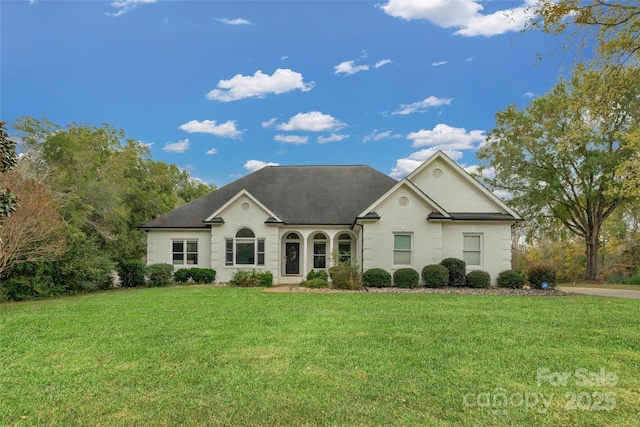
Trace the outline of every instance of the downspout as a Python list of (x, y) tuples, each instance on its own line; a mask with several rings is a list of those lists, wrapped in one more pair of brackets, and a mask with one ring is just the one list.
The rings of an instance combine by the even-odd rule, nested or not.
[(365, 273), (364, 272), (364, 225), (356, 222), (355, 225), (356, 225), (360, 226), (361, 230), (361, 274)]

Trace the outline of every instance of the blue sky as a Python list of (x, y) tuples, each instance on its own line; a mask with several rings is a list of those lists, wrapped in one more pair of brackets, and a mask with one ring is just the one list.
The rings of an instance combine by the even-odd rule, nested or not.
[(96, 1), (1, 1), (0, 118), (10, 123), (20, 116), (45, 117), (62, 126), (74, 122), (96, 125), (107, 123), (125, 131), (127, 136), (150, 146), (153, 159), (179, 165), (201, 180), (222, 186), (266, 164), (294, 165), (317, 164), (366, 164), (397, 179), (405, 175), (440, 148), (469, 170), (477, 163), (475, 154), (495, 124), (495, 113), (514, 103), (523, 108), (533, 97), (546, 94), (571, 63), (559, 47), (563, 41), (538, 32), (519, 32), (526, 20), (527, 1), (426, 0), (340, 1), (181, 1), (144, 0)]

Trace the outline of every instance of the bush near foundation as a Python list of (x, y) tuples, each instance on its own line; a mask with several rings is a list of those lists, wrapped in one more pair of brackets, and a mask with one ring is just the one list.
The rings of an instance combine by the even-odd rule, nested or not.
[(153, 264), (148, 266), (147, 267), (147, 286), (152, 287), (161, 287), (170, 285), (173, 281), (173, 265), (169, 264)]
[(448, 269), (449, 273), (449, 277), (448, 286), (465, 286), (466, 264), (464, 261), (456, 258), (447, 258), (442, 260), (440, 264), (444, 266)]
[(402, 268), (395, 271), (393, 275), (393, 282), (396, 287), (403, 288), (416, 288), (419, 284), (419, 274), (415, 269), (411, 268)]
[(465, 277), (465, 283), (467, 287), (476, 288), (486, 288), (490, 287), (491, 282), (490, 273), (480, 270), (475, 270), (468, 273)]
[(523, 288), (526, 282), (525, 276), (522, 272), (515, 270), (506, 270), (498, 274), (497, 281), (497, 287), (518, 289)]
[(366, 270), (363, 274), (363, 282), (364, 286), (371, 287), (390, 287), (392, 284), (392, 277), (390, 273), (383, 269), (376, 268)]
[(449, 280), (449, 271), (444, 265), (438, 264), (434, 264), (425, 266), (422, 270), (422, 279), (425, 287), (434, 288), (438, 288), (443, 287), (447, 285)]

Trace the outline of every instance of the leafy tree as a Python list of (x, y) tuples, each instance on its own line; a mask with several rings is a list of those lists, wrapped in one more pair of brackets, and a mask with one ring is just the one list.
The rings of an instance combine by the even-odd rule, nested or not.
[(63, 129), (45, 119), (39, 120), (23, 116), (14, 127), (21, 132), (29, 167), (29, 173), (46, 181), (51, 187), (60, 203), (63, 215), (72, 233), (79, 233), (98, 246), (111, 261), (122, 262), (141, 258), (145, 255), (146, 241), (145, 234), (136, 228), (141, 224), (215, 188), (197, 181), (187, 171), (182, 171), (176, 166), (150, 160), (148, 148), (135, 140), (126, 138), (124, 132), (106, 123), (99, 127), (73, 123)]
[(20, 263), (51, 261), (59, 259), (65, 251), (65, 224), (59, 212), (59, 207), (52, 195), (41, 183), (27, 179), (22, 179), (15, 170), (3, 175), (4, 182), (12, 187), (20, 200), (21, 206), (15, 213), (4, 219), (2, 238), (0, 242), (0, 276), (7, 270)]
[(486, 181), (493, 187), (508, 191), (512, 196), (511, 203), (525, 215), (531, 223), (544, 227), (551, 221), (562, 224), (566, 230), (584, 240), (586, 247), (586, 280), (596, 280), (598, 276), (598, 253), (602, 223), (620, 207), (633, 200), (622, 187), (629, 174), (619, 167), (633, 152), (628, 136), (637, 132), (640, 124), (640, 70), (629, 68), (611, 68), (605, 73), (592, 71), (583, 66), (578, 66), (569, 80), (562, 80), (546, 95), (532, 101), (524, 111), (512, 106), (496, 115), (497, 126), (488, 134), (488, 144), (477, 154), (483, 164), (481, 169), (490, 166), (495, 170), (495, 177)]
[[(14, 166), (17, 161), (17, 156), (15, 151), (16, 143), (9, 139), (8, 135), (5, 130), (6, 122), (0, 120), (0, 173), (4, 173), (10, 171)], [(11, 192), (10, 188), (0, 185), (0, 218), (4, 217), (9, 215), (17, 209), (17, 197)]]
[[(597, 42), (593, 47), (598, 58), (604, 63), (610, 63), (615, 62), (621, 64), (630, 61), (637, 63), (640, 58), (640, 3), (624, 0), (540, 0), (531, 8), (532, 15), (536, 17), (531, 24), (532, 27), (541, 29), (545, 32), (558, 35), (566, 35), (570, 38), (576, 38), (582, 36), (583, 43)], [(571, 48), (575, 48), (574, 42)]]

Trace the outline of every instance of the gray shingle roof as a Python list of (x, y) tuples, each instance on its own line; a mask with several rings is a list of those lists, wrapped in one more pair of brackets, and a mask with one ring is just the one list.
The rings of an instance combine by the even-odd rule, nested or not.
[(202, 228), (209, 226), (202, 222), (243, 189), (248, 192), (287, 224), (350, 225), (360, 213), (395, 185), (397, 181), (368, 166), (270, 166), (261, 169), (140, 226), (144, 229), (161, 228)]

